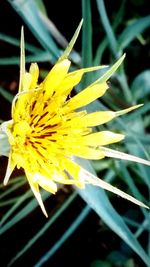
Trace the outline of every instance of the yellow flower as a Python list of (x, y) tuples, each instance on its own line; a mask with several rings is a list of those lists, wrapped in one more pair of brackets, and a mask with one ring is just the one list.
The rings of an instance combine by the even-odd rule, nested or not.
[[(69, 46), (61, 57), (51, 70), (43, 82), (38, 83), (39, 69), (37, 63), (32, 63), (28, 72), (25, 71), (24, 49), (23, 32), (21, 42), (21, 67), (19, 91), (14, 100), (12, 106), (12, 120), (3, 124), (2, 129), (7, 133), (9, 142), (11, 147), (9, 157), (9, 162), (4, 182), (6, 184), (14, 168), (18, 168), (22, 167), (25, 171), (26, 176), (33, 192), (39, 203), (43, 212), (47, 216), (39, 191), (39, 186), (50, 192), (55, 193), (57, 190), (57, 183), (69, 184), (73, 184), (80, 187), (84, 187), (85, 183), (91, 183), (100, 186), (123, 196), (134, 202), (138, 202), (131, 197), (117, 189), (113, 188), (112, 186), (90, 174), (74, 161), (74, 157), (78, 157), (97, 160), (112, 155), (114, 151), (103, 147), (106, 145), (121, 141), (124, 137), (124, 135), (108, 131), (93, 132), (93, 127), (107, 122), (118, 116), (137, 108), (137, 106), (118, 112), (108, 111), (99, 111), (88, 114), (84, 107), (104, 94), (108, 88), (108, 86), (105, 79), (100, 78), (72, 98), (69, 97), (72, 90), (80, 81), (84, 73), (99, 69), (102, 67), (94, 67), (77, 70), (78, 71), (69, 72), (71, 61), (67, 58), (77, 37), (81, 24), (80, 24)], [(114, 72), (121, 63), (124, 57), (124, 55), (114, 66), (112, 70)], [(107, 72), (109, 77), (111, 72)], [(122, 153), (119, 157), (124, 157)]]

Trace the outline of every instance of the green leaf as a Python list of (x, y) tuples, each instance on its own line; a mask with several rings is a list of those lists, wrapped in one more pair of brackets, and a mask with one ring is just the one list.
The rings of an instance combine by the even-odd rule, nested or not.
[(148, 70), (150, 69), (146, 70), (142, 72), (137, 76), (136, 77), (133, 82), (131, 86), (131, 89), (135, 99), (138, 100), (142, 99), (150, 93), (150, 70)]
[(8, 100), (11, 104), (14, 97), (13, 95), (4, 89), (5, 88), (0, 87), (0, 95), (1, 95), (7, 100)]
[[(96, 53), (94, 59), (94, 65), (97, 65), (101, 63), (102, 58), (103, 54), (109, 43), (108, 39), (106, 37), (102, 40), (100, 40), (100, 43), (96, 51)], [(125, 12), (125, 4), (126, 0), (121, 1), (121, 7), (120, 5), (119, 9), (116, 14), (115, 19), (112, 23), (112, 28), (114, 32), (115, 32), (115, 31), (123, 20), (123, 19)]]
[[(48, 51), (44, 51), (40, 50), (39, 52), (35, 54), (29, 55), (26, 56), (26, 63), (37, 62), (53, 62), (54, 60), (53, 61), (53, 56), (48, 53)], [(11, 65), (19, 65), (20, 61), (20, 57), (8, 57), (10, 58), (4, 57), (6, 58), (0, 58), (0, 65), (6, 65), (4, 66)]]
[[(3, 33), (0, 33), (0, 40), (4, 40), (3, 41), (15, 46), (20, 47), (20, 37), (19, 40), (11, 36), (7, 35)], [(37, 53), (41, 52), (41, 50), (33, 45), (30, 44), (26, 42), (26, 50), (30, 52), (35, 53), (35, 52)], [(0, 63), (1, 65), (1, 61)]]
[(82, 13), (84, 24), (83, 22), (82, 35), (82, 67), (91, 67), (92, 65), (92, 30), (91, 11), (91, 7), (90, 0), (82, 0)]
[(69, 206), (73, 201), (76, 198), (77, 194), (76, 192), (75, 192), (71, 194), (71, 195), (62, 205), (55, 213), (45, 224), (28, 242), (27, 243), (16, 255), (14, 258), (12, 258), (10, 263), (8, 264), (10, 265), (15, 262), (25, 253), (31, 248), (40, 237), (44, 235), (47, 230), (52, 226), (61, 215)]
[(133, 40), (141, 33), (145, 30), (150, 26), (150, 15), (144, 17), (139, 19), (126, 27), (125, 29), (120, 35), (118, 39), (118, 46), (122, 49), (126, 48), (131, 42)]
[[(20, 187), (24, 185), (26, 181), (24, 180), (26, 179), (23, 179), (18, 181), (14, 184), (11, 184), (13, 185), (7, 188), (9, 189), (4, 188), (6, 189), (2, 194), (1, 192), (0, 199), (1, 200), (6, 197), (10, 198), (9, 197), (9, 193), (10, 194)], [(2, 185), (3, 187), (5, 186), (3, 185)], [(2, 221), (1, 222), (2, 224)]]
[(115, 37), (115, 35), (110, 22), (109, 23), (109, 18), (108, 18), (106, 10), (105, 5), (103, 0), (97, 0), (96, 3), (97, 1), (97, 6), (100, 16), (102, 24), (106, 33), (110, 48), (112, 52), (112, 54), (116, 57), (114, 58), (118, 58), (119, 55), (120, 57), (120, 52), (123, 53), (120, 51), (118, 50), (118, 46), (117, 41)]
[(90, 266), (91, 267), (112, 267), (112, 264), (106, 261), (96, 260), (95, 261), (94, 260)]
[(35, 4), (36, 4), (38, 9), (44, 14), (47, 14), (46, 7), (44, 4), (43, 0), (34, 0)]
[[(103, 190), (98, 188), (91, 185), (87, 185), (85, 189), (83, 190), (78, 189), (79, 194), (88, 204), (102, 219), (109, 227), (127, 243), (136, 253), (140, 256), (144, 263), (148, 265), (150, 261), (150, 259), (143, 249), (138, 241), (129, 229), (127, 225), (125, 223), (123, 219), (115, 210), (112, 206), (106, 194)], [(94, 173), (93, 169), (91, 167), (90, 162), (88, 165), (87, 161), (82, 161), (80, 159), (80, 164), (82, 162), (82, 166), (86, 168), (92, 173)]]
[[(38, 204), (36, 200), (37, 199), (32, 198), (25, 207), (21, 209), (14, 215), (12, 219), (11, 219), (2, 226), (1, 226), (0, 230), (0, 234), (3, 234), (9, 229), (15, 225), (23, 219), (29, 214), (36, 208), (40, 206)], [(32, 195), (31, 190), (29, 190), (21, 197), (20, 197), (19, 201), (16, 203), (14, 205), (5, 215), (1, 223), (5, 223), (3, 222), (11, 216), (21, 204)], [(42, 194), (43, 201), (50, 196), (50, 193), (45, 191), (43, 193), (43, 190), (41, 196)]]
[(35, 267), (39, 267), (43, 266), (43, 264), (49, 260), (49, 258), (53, 256), (54, 254), (63, 244), (74, 232), (77, 228), (79, 226), (89, 213), (91, 209), (90, 208), (89, 206), (86, 206), (77, 217), (74, 221), (64, 233), (57, 242), (56, 241), (52, 248), (49, 249), (41, 258), (34, 266)]
[[(82, 62), (82, 67), (91, 67), (93, 63), (92, 62), (93, 55), (92, 54), (92, 27), (91, 8), (91, 1), (89, 0), (82, 0), (82, 15), (84, 23), (83, 22), (82, 35), (82, 50), (81, 54)], [(92, 80), (93, 73), (89, 73), (89, 74), (83, 77), (82, 82), (83, 87), (86, 87)]]
[(8, 1), (19, 15), (20, 15), (27, 25), (36, 38), (40, 43), (45, 50), (48, 50), (53, 57), (54, 62), (58, 57), (60, 55), (60, 51), (57, 46), (53, 39), (49, 33), (47, 29), (43, 23), (38, 11), (37, 7), (34, 1), (30, 1), (18, 0), (12, 1), (8, 0)]

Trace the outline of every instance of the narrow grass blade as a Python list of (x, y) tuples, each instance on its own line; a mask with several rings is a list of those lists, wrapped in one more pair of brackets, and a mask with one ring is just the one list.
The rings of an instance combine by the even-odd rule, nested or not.
[[(118, 172), (119, 172), (120, 176), (121, 179), (127, 184), (130, 189), (130, 190), (136, 198), (137, 199), (141, 200), (142, 202), (146, 200), (145, 199), (141, 193), (140, 192), (133, 179), (130, 174), (130, 173), (125, 165), (126, 164), (122, 164), (124, 163), (120, 161), (119, 164)], [(145, 209), (141, 208), (141, 209), (145, 215), (146, 213), (147, 215), (147, 211)], [(119, 171), (120, 169), (121, 171), (120, 173)]]
[[(4, 40), (3, 41), (8, 43), (14, 46), (19, 47), (20, 47), (20, 40), (17, 39), (9, 35), (3, 34), (5, 33), (0, 33), (0, 40)], [(26, 42), (26, 50), (32, 53), (36, 53), (41, 52), (41, 50), (35, 46), (30, 44)], [(1, 65), (1, 61), (0, 63)]]
[(145, 70), (138, 75), (136, 77), (132, 83), (131, 88), (131, 89), (133, 96), (136, 100), (140, 100), (142, 98), (147, 97), (145, 96), (149, 95), (150, 91), (150, 69), (146, 69), (148, 70)]
[[(101, 189), (91, 185), (87, 185), (85, 189), (83, 190), (78, 189), (78, 191), (80, 195), (88, 204), (102, 219), (117, 235), (121, 237), (121, 239), (125, 241), (129, 246), (131, 248), (140, 256), (144, 263), (148, 265), (150, 261), (150, 259), (138, 241), (129, 229), (127, 225), (125, 223), (123, 219), (115, 210), (112, 206), (105, 192)], [(95, 174), (94, 171), (91, 166), (87, 161), (82, 160), (82, 162), (80, 159), (80, 164), (84, 167), (88, 169), (91, 173)]]
[(121, 34), (118, 39), (118, 45), (120, 49), (124, 49), (125, 48), (130, 44), (132, 40), (136, 38), (136, 37), (150, 26), (150, 15), (148, 15), (135, 21), (131, 24), (127, 26), (123, 32)]
[(1, 220), (0, 225), (1, 225), (0, 234), (4, 233), (7, 229), (12, 228), (10, 227), (14, 225), (13, 220), (14, 219), (10, 219), (8, 223), (5, 223), (12, 215), (23, 202), (31, 196), (31, 192), (29, 191), (27, 191), (24, 195), (19, 198), (19, 202), (18, 200), (6, 213)]
[[(100, 43), (96, 51), (96, 53), (94, 59), (94, 65), (97, 65), (101, 63), (102, 58), (103, 54), (109, 43), (108, 39), (105, 37)], [(120, 2), (121, 5), (119, 9), (116, 14), (115, 20), (112, 23), (112, 27), (114, 33), (115, 31), (123, 20), (123, 19), (125, 12), (125, 4), (126, 0), (124, 0)]]
[(87, 67), (92, 66), (92, 29), (91, 6), (91, 1), (89, 0), (82, 0), (82, 13), (84, 24), (83, 22), (82, 37), (82, 65), (83, 67)]
[[(81, 53), (82, 63), (82, 67), (90, 67), (93, 65), (92, 44), (92, 26), (91, 1), (89, 0), (82, 0), (82, 15), (84, 23), (83, 22), (82, 35), (82, 49)], [(82, 86), (85, 87), (89, 85), (93, 79), (92, 80), (93, 74), (94, 73), (91, 73), (83, 77), (82, 82)]]
[(131, 232), (119, 214), (114, 210), (105, 194), (102, 190), (97, 188), (90, 185), (86, 186), (85, 190), (79, 190), (79, 193), (81, 196), (90, 206), (114, 232), (118, 235), (136, 252), (141, 258), (145, 264), (148, 264), (150, 259), (149, 259), (147, 255), (135, 237)]
[(20, 187), (24, 185), (26, 181), (24, 179), (14, 184), (9, 188), (2, 193), (1, 192), (0, 199), (1, 201), (3, 198), (8, 197), (9, 193), (10, 194)]
[[(32, 200), (28, 202), (28, 203), (25, 207), (18, 211), (16, 215), (13, 216), (13, 218), (3, 225), (0, 230), (0, 234), (4, 234), (4, 233), (18, 222), (24, 218), (38, 206), (36, 199), (32, 199)], [(28, 192), (21, 197), (19, 202), (17, 202), (15, 206), (11, 208), (13, 209), (9, 211), (9, 214), (6, 213), (5, 215), (8, 219), (8, 215), (10, 216), (12, 214), (12, 210), (14, 212), (18, 206), (22, 204), (22, 201), (24, 201), (28, 198), (30, 194), (32, 195), (31, 191), (29, 189), (29, 192)], [(44, 191), (42, 195), (43, 201), (50, 196), (50, 193)], [(5, 219), (6, 221), (6, 217), (5, 216), (2, 222), (3, 223)]]
[(20, 15), (25, 22), (36, 38), (40, 43), (45, 50), (48, 50), (53, 57), (53, 60), (56, 60), (60, 54), (60, 51), (57, 46), (50, 34), (48, 32), (42, 21), (38, 12), (37, 6), (34, 1), (14, 0), (15, 1), (8, 0), (8, 1), (19, 15)]
[(14, 97), (13, 95), (4, 89), (5, 88), (0, 87), (0, 95), (1, 95), (7, 100), (8, 100), (11, 104)]
[(74, 232), (77, 228), (79, 226), (89, 213), (91, 209), (90, 208), (89, 206), (86, 206), (80, 214), (74, 221), (70, 226), (64, 233), (61, 237), (53, 246), (50, 250), (46, 252), (46, 254), (33, 266), (36, 267), (40, 267), (50, 259), (63, 244)]
[(106, 11), (105, 7), (104, 2), (103, 0), (97, 0), (97, 5), (101, 20), (102, 23), (108, 39), (110, 48), (112, 52), (116, 59), (117, 59), (119, 55), (120, 57), (120, 53), (122, 53), (122, 52), (118, 50), (118, 45), (116, 40), (115, 35), (111, 26), (111, 22), (110, 24)]
[(28, 242), (23, 248), (23, 249), (18, 252), (14, 258), (13, 257), (9, 264), (10, 266), (15, 262), (25, 253), (31, 248), (40, 237), (44, 235), (47, 230), (52, 226), (61, 215), (69, 206), (74, 200), (76, 198), (77, 194), (77, 192), (74, 192), (62, 205), (56, 212), (46, 223)]

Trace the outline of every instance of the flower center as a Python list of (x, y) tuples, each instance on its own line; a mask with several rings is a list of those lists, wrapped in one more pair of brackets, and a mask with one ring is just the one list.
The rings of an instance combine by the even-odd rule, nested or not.
[(27, 121), (23, 120), (21, 121), (16, 123), (12, 125), (12, 129), (11, 131), (12, 135), (10, 139), (11, 139), (10, 141), (11, 145), (15, 147), (17, 150), (17, 148), (21, 148), (21, 146), (25, 144), (27, 136), (31, 133), (31, 128), (28, 123)]

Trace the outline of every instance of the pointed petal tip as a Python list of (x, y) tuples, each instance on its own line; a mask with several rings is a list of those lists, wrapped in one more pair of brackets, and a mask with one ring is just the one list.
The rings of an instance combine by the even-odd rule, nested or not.
[(6, 186), (12, 173), (16, 166), (17, 165), (13, 162), (12, 158), (11, 153), (9, 155), (8, 164), (6, 172), (3, 183), (4, 185), (5, 186)]
[(22, 24), (21, 29), (21, 35), (25, 34), (24, 33), (24, 26)]
[(39, 184), (33, 180), (33, 174), (31, 173), (27, 173), (26, 171), (26, 175), (30, 186), (32, 191), (34, 194), (40, 207), (42, 211), (46, 218), (47, 216), (48, 218), (48, 215), (45, 208), (41, 195), (39, 189)]
[(82, 18), (79, 24), (81, 26), (82, 26), (84, 19)]
[(102, 147), (101, 145), (101, 149), (104, 153), (106, 157), (108, 157), (118, 159), (125, 160), (133, 162), (140, 163), (145, 165), (150, 166), (150, 160), (148, 160), (135, 156), (122, 152), (115, 150), (105, 147)]
[(48, 215), (45, 209), (46, 208), (42, 209), (43, 213), (44, 214), (47, 219), (48, 217)]
[(83, 18), (82, 18), (72, 38), (64, 52), (60, 57), (57, 62), (59, 62), (66, 58), (68, 58), (72, 50), (78, 36), (82, 26), (83, 22)]
[(24, 42), (25, 44), (24, 37), (24, 28), (22, 25), (21, 29), (21, 33), (20, 48), (20, 74), (19, 85), (19, 89), (18, 91), (19, 93), (22, 89), (22, 82), (23, 76), (25, 72), (25, 46)]
[(13, 171), (7, 171), (3, 182), (3, 183), (5, 187), (8, 183), (10, 176), (12, 172)]
[(115, 116), (117, 117), (125, 114), (130, 112), (143, 106), (145, 104), (137, 104), (139, 105), (135, 105), (125, 109), (118, 111), (115, 112)]
[(5, 187), (8, 183), (9, 178), (5, 177), (3, 183)]
[(42, 199), (41, 196), (40, 192), (35, 191), (37, 190), (37, 188), (33, 188), (33, 185), (31, 188), (39, 204), (42, 211), (46, 218), (48, 218), (48, 214), (47, 213)]
[(112, 67), (116, 65), (116, 67), (117, 67), (115, 71), (117, 70), (120, 65), (121, 65), (124, 60), (126, 56), (126, 53), (124, 53), (116, 62)]
[(10, 172), (8, 173), (9, 172), (6, 173), (3, 183), (5, 187), (8, 183), (9, 179), (12, 172), (12, 170), (10, 174)]
[(139, 104), (135, 105), (136, 108), (140, 107), (144, 105), (142, 102), (141, 104)]
[(80, 172), (80, 177), (82, 177), (82, 178), (86, 184), (91, 184), (100, 187), (117, 195), (122, 197), (123, 198), (128, 200), (137, 205), (145, 208), (149, 210), (150, 210), (150, 207), (146, 205), (142, 202), (138, 200), (130, 195), (117, 188), (106, 182), (94, 175), (82, 168)]
[(36, 197), (40, 206), (42, 211), (46, 218), (48, 218), (48, 215), (45, 208), (43, 201), (42, 201), (40, 193), (39, 192), (39, 196), (37, 193)]

